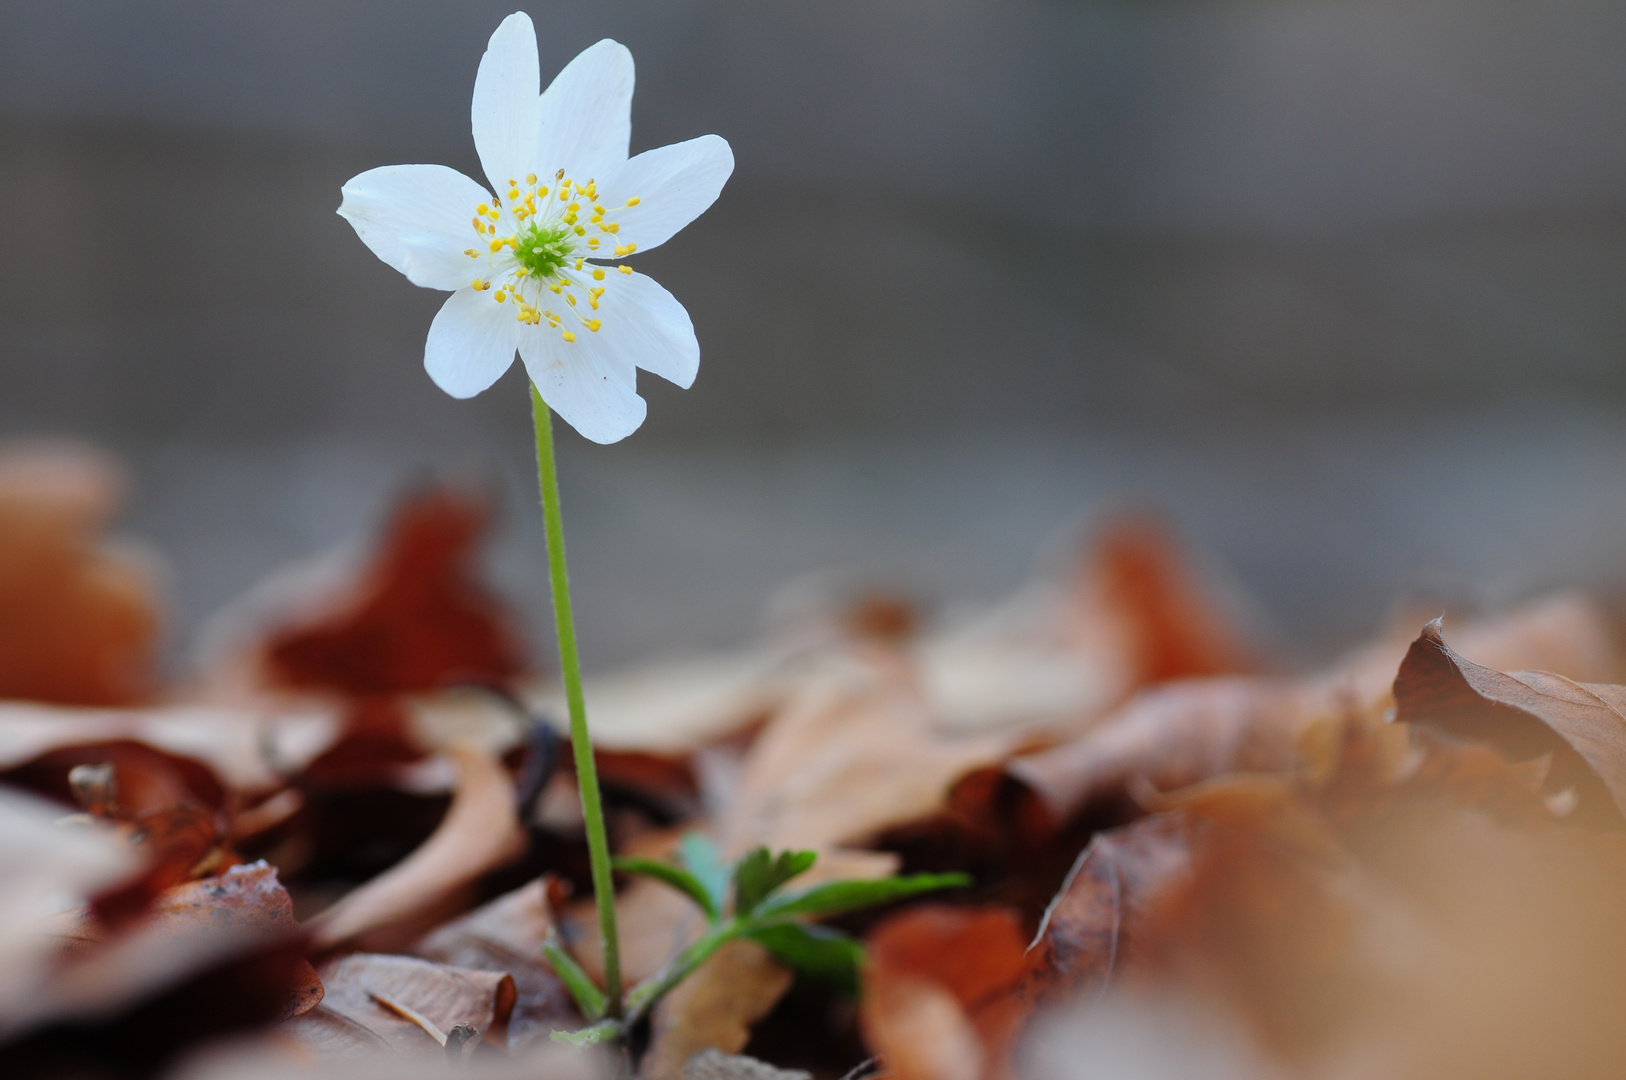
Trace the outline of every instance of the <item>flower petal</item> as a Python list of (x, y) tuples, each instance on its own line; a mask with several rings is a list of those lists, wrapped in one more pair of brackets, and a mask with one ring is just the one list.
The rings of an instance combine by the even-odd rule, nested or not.
[[(639, 154), (599, 182), (602, 205), (613, 208), (606, 220), (618, 222), (617, 244), (636, 243), (638, 251), (649, 250), (663, 243), (706, 210), (716, 199), (734, 167), (734, 159), (728, 142), (717, 135), (707, 135), (684, 142), (665, 146)], [(633, 196), (639, 199), (639, 204), (628, 208), (624, 203)]]
[(583, 51), (564, 68), (541, 95), (541, 117), (538, 147), (539, 172), (564, 168), (573, 179), (584, 181), (601, 176), (627, 161), (630, 138), (630, 113), (635, 74), (632, 56), (623, 45), (606, 38)]
[(471, 116), (475, 146), (490, 184), (500, 193), (511, 179), (519, 179), (536, 168), (534, 158), (541, 114), (538, 49), (533, 24), (526, 13), (517, 12), (507, 17), (492, 35), (480, 63), (474, 87)]
[(342, 187), (343, 202), (337, 212), (351, 223), (360, 238), (382, 261), (406, 275), (416, 286), (449, 290), (467, 285), (471, 275), (461, 270), (453, 274), (450, 268), (459, 266), (452, 255), (472, 264), (462, 253), (473, 237), (470, 221), (475, 207), (492, 196), (473, 180), (443, 165), (400, 165), (374, 169), (355, 176)]
[(635, 273), (628, 275), (610, 273), (605, 280), (606, 291), (600, 302), (601, 331), (583, 337), (612, 357), (618, 364), (637, 365), (687, 390), (697, 375), (700, 351), (691, 320), (681, 303), (650, 277)]
[(432, 380), (454, 398), (469, 398), (488, 388), (505, 372), (512, 362), (523, 327), (509, 307), (495, 302), (489, 293), (463, 288), (450, 296), (432, 322), (425, 347), (425, 367)]
[(522, 335), (519, 351), (528, 373), (547, 404), (584, 437), (599, 444), (614, 443), (633, 433), (643, 422), (647, 409), (646, 403), (635, 391), (635, 369), (595, 344), (596, 335), (580, 330), (576, 342), (563, 342), (557, 330), (541, 326)]

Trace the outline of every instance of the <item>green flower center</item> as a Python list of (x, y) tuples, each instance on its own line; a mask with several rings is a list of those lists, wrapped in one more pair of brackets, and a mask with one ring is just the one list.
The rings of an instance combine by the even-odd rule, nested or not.
[(550, 280), (566, 262), (574, 250), (573, 235), (569, 226), (557, 223), (533, 223), (521, 229), (517, 235), (514, 257), (534, 279)]

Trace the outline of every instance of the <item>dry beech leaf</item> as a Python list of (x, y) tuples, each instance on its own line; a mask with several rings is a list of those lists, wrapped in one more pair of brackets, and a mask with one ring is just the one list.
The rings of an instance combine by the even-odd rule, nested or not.
[(523, 833), (516, 815), (514, 785), (501, 764), (477, 749), (453, 748), (449, 753), (457, 765), (458, 787), (444, 819), (429, 839), (402, 862), (353, 891), (309, 923), (315, 951), (325, 952), (380, 928), (410, 928), (412, 919), (436, 908), (441, 900), (522, 851)]
[[(1235, 677), (1189, 680), (1145, 691), (1070, 742), (959, 778), (951, 801), (961, 814), (974, 818), (1006, 817), (1034, 829), (1066, 822), (1091, 803), (1123, 801), (1135, 785), (1166, 791), (1234, 771), (1280, 772), (1310, 764), (1305, 739), (1315, 728), (1368, 714), (1387, 703), (1395, 670), (1406, 650), (1400, 642), (1387, 642), (1358, 652), (1326, 673), (1302, 679)], [(1582, 671), (1595, 673), (1613, 668), (1607, 627), (1595, 605), (1572, 594), (1563, 594), (1466, 628), (1464, 640), (1512, 665), (1567, 658)]]
[(1579, 814), (1615, 816), (1626, 813), (1626, 697), (1626, 686), (1581, 683), (1547, 672), (1504, 673), (1469, 662), (1446, 645), (1439, 620), (1429, 623), (1408, 652), (1394, 684), (1397, 720), (1487, 744), (1516, 762), (1550, 756), (1547, 789), (1558, 793), (1572, 788), (1579, 797)]
[(972, 1080), (1002, 1073), (1009, 1047), (1026, 1012), (1017, 991), (1029, 966), (1020, 921), (1014, 911), (1003, 907), (967, 908), (923, 903), (888, 917), (868, 934), (859, 1019), (865, 1042), (886, 1064), (889, 1074), (902, 1080)]
[(505, 973), (459, 968), (406, 956), (354, 953), (324, 964), (320, 972), (327, 994), (317, 1011), (281, 1029), (322, 1055), (344, 1056), (375, 1051), (445, 1054), (434, 1035), (406, 1016), (416, 1013), (444, 1033), (461, 1023), (474, 1027), (487, 1040), (501, 1046), (506, 1044), (505, 1028), (516, 996), (512, 978)]
[(80, 446), (38, 444), (0, 450), (0, 697), (79, 705), (124, 705), (149, 697), (156, 685), (154, 665), (159, 616), (154, 576), (146, 560), (106, 543), (100, 534), (122, 498), (123, 476), (115, 463), (94, 451)]
[[(197, 1012), (190, 1019), (199, 1033), (295, 1016), (312, 1008), (322, 998), (322, 985), (305, 959), (303, 936), (293, 918), (290, 898), (277, 880), (276, 871), (262, 862), (230, 869), (225, 874), (177, 886), (160, 896), (142, 923), (125, 933), (114, 933), (87, 911), (65, 912), (37, 926), (38, 931), (56, 944), (66, 960), (21, 1011), (7, 1020), (32, 1026), (47, 1020), (92, 1023), (114, 1017), (134, 1005), (168, 997)], [(169, 1031), (168, 1039), (181, 1041), (184, 1030)], [(189, 992), (188, 982), (203, 979)]]
[(55, 967), (59, 944), (41, 932), (36, 920), (55, 902), (73, 904), (125, 878), (138, 869), (138, 860), (111, 832), (98, 828), (72, 828), (56, 825), (61, 808), (10, 789), (0, 787), (0, 1016), (3, 1029)]
[(724, 816), (724, 847), (738, 852), (760, 844), (774, 848), (825, 849), (862, 844), (892, 825), (920, 818), (940, 808), (950, 781), (972, 767), (999, 759), (1010, 748), (1009, 736), (946, 732), (935, 726), (904, 659), (883, 645), (851, 653), (845, 662), (808, 686), (767, 723), (745, 757), (735, 795)]
[(1140, 949), (1146, 911), (1151, 901), (1192, 872), (1187, 822), (1176, 816), (1162, 813), (1113, 831), (1097, 834), (1079, 858), (1045, 913), (1029, 955), (1030, 966), (1021, 993), (1031, 1006), (1105, 992), (1120, 973), (1136, 971), (1141, 962)]
[(585, 1025), (565, 987), (544, 959), (540, 948), (555, 926), (547, 891), (551, 878), (544, 877), (502, 896), (465, 915), (442, 926), (418, 942), (411, 951), (418, 956), (451, 966), (512, 975), (516, 996), (507, 1025), (507, 1046), (514, 1052), (548, 1036), (555, 1029), (572, 1030)]
[(766, 1016), (790, 987), (794, 976), (761, 946), (746, 940), (735, 940), (722, 947), (658, 1005), (652, 1018), (651, 1043), (639, 1073), (648, 1080), (685, 1080), (685, 1065), (698, 1053), (709, 1049), (737, 1055), (748, 1044), (751, 1026)]
[(281, 788), (283, 781), (278, 772), (301, 769), (331, 744), (337, 733), (337, 717), (332, 711), (311, 706), (297, 711), (199, 706), (169, 706), (140, 709), (83, 709), (5, 702), (0, 705), (0, 771), (15, 768), (51, 752), (94, 743), (137, 743), (172, 756), (194, 760), (210, 767), (221, 782), (247, 795)]
[(521, 672), (523, 654), (512, 619), (478, 581), (472, 566), (473, 551), (489, 517), (487, 505), (445, 489), (430, 489), (407, 499), (398, 507), (371, 566), (352, 590), (320, 615), (276, 632), (264, 645), (265, 666), (277, 682), (287, 686), (334, 690), (357, 695), (426, 691), (455, 682), (507, 683)]

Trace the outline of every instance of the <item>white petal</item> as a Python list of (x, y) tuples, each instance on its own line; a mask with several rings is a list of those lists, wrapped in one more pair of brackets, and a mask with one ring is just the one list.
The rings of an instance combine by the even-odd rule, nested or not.
[(491, 294), (464, 287), (450, 296), (432, 322), (425, 347), (425, 367), (432, 380), (455, 399), (472, 397), (492, 385), (512, 363), (523, 326), (509, 305), (496, 303)]
[(475, 82), (471, 114), (475, 147), (492, 188), (502, 192), (510, 179), (519, 180), (536, 168), (533, 158), (536, 149), (541, 112), (539, 60), (534, 28), (528, 14), (519, 11), (507, 17), (493, 34), (482, 57)]
[(613, 40), (605, 39), (583, 51), (564, 68), (541, 95), (540, 137), (537, 146), (538, 171), (551, 173), (562, 167), (572, 179), (584, 181), (600, 177), (627, 160), (630, 137), (630, 112), (634, 83), (634, 64), (629, 50)]
[(597, 336), (579, 328), (576, 342), (563, 342), (560, 332), (545, 325), (525, 332), (520, 341), (521, 359), (544, 401), (582, 436), (601, 445), (616, 442), (628, 436), (642, 424), (648, 406), (635, 390), (635, 370), (606, 352), (591, 340)]
[[(600, 203), (611, 210), (605, 219), (619, 224), (616, 243), (636, 243), (639, 251), (649, 250), (663, 243), (706, 210), (715, 201), (735, 164), (728, 141), (716, 135), (708, 135), (638, 154), (608, 176), (599, 180)], [(637, 206), (624, 206), (632, 196), (640, 200)]]
[(700, 351), (690, 318), (681, 303), (650, 277), (640, 274), (623, 275), (612, 270), (602, 284), (607, 288), (600, 302), (601, 330), (584, 336), (621, 364), (639, 366), (685, 389), (692, 385), (698, 370)]
[(454, 255), (473, 265), (463, 253), (475, 240), (471, 222), (476, 206), (492, 198), (479, 184), (454, 170), (440, 165), (400, 165), (369, 170), (353, 178), (342, 187), (343, 202), (337, 213), (351, 223), (360, 238), (382, 261), (406, 275), (415, 285), (448, 290), (463, 287), (473, 278), (470, 272), (450, 272), (457, 265)]

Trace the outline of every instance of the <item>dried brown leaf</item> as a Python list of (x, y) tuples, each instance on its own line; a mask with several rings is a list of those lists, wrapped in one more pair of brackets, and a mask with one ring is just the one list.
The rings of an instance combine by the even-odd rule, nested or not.
[(551, 878), (545, 877), (529, 883), (435, 930), (411, 948), (414, 954), (450, 966), (510, 974), (514, 981), (516, 997), (507, 1026), (507, 1048), (516, 1052), (558, 1029), (572, 1030), (584, 1025), (568, 991), (543, 958), (540, 946), (556, 928), (547, 892)]
[(410, 932), (412, 918), (435, 909), (441, 899), (520, 853), (524, 835), (517, 819), (513, 784), (503, 766), (480, 750), (454, 748), (450, 753), (458, 768), (458, 789), (445, 818), (429, 839), (404, 861), (350, 893), (310, 922), (314, 948), (320, 952), (330, 951), (365, 934), (387, 927)]
[(0, 697), (80, 705), (125, 705), (147, 698), (155, 688), (155, 649), (159, 618), (157, 593), (147, 561), (106, 543), (100, 533), (122, 497), (123, 477), (115, 463), (85, 447), (37, 445), (0, 450)]
[(1580, 683), (1546, 671), (1506, 674), (1469, 662), (1446, 645), (1439, 620), (1429, 623), (1405, 656), (1394, 685), (1397, 719), (1421, 727), (1488, 744), (1514, 762), (1550, 757), (1546, 789), (1557, 793), (1572, 788), (1578, 797), (1577, 813), (1584, 818), (1615, 818), (1626, 811), (1626, 708), (1626, 687)]
[[(440, 1053), (444, 1033), (461, 1023), (473, 1026), (485, 1039), (503, 1047), (506, 1043), (505, 1029), (515, 998), (514, 982), (506, 973), (459, 968), (410, 957), (357, 952), (324, 964), (320, 972), (328, 993), (319, 1008), (282, 1029), (320, 1054), (344, 1056), (377, 1052)], [(442, 1041), (413, 1018), (416, 1014), (442, 1032)]]
[(722, 947), (661, 1002), (652, 1017), (651, 1044), (639, 1072), (649, 1080), (685, 1080), (685, 1065), (700, 1051), (715, 1050), (737, 1055), (749, 1041), (751, 1026), (766, 1016), (790, 987), (794, 977), (761, 946), (749, 941), (735, 940)]

